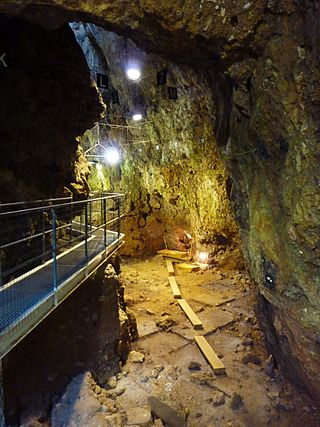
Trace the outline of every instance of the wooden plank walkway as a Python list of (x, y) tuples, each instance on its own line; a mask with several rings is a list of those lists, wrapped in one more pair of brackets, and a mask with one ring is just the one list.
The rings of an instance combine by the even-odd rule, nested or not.
[(211, 366), (214, 371), (215, 374), (220, 375), (224, 375), (226, 374), (224, 365), (220, 359), (218, 357), (204, 336), (195, 336), (195, 340), (201, 351)]
[(174, 276), (169, 276), (168, 278), (171, 288), (173, 295), (175, 299), (180, 299), (182, 298), (180, 290), (177, 284), (176, 280)]
[(179, 299), (178, 302), (180, 306), (185, 313), (188, 318), (192, 324), (195, 330), (196, 329), (203, 329), (203, 324), (202, 322), (194, 312), (188, 303), (185, 299)]

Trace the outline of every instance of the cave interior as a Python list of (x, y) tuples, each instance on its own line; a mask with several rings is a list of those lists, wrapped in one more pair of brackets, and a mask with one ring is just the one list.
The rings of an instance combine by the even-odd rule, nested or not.
[[(0, 126), (0, 215), (7, 205), (22, 201), (25, 209), (37, 201), (71, 199), (75, 204), (112, 194), (123, 195), (121, 222), (125, 243), (66, 299), (1, 359), (0, 425), (35, 427), (213, 426), (248, 427), (320, 426), (320, 229), (319, 136), (320, 103), (319, 4), (315, 1), (208, 1), (168, 2), (82, 1), (5, 1), (0, 3), (0, 83), (1, 103)], [(23, 219), (16, 230), (4, 216), (0, 218), (0, 306), (7, 304), (3, 295), (8, 284), (2, 279), (3, 269), (23, 262), (37, 250), (22, 233), (36, 234), (36, 219)], [(13, 234), (22, 241), (18, 251), (6, 250), (6, 237)], [(215, 363), (197, 341), (205, 340)], [(70, 211), (71, 223), (80, 212)], [(67, 227), (62, 216), (57, 225)]]

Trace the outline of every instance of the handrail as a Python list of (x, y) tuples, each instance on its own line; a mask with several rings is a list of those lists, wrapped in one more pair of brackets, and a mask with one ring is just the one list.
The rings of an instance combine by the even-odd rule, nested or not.
[[(55, 244), (50, 253), (56, 255), (72, 247), (76, 242), (84, 242), (86, 260), (90, 254), (88, 248), (88, 239), (96, 233), (102, 233), (105, 246), (108, 241), (107, 235), (112, 229), (119, 239), (120, 233), (120, 220), (123, 215), (120, 210), (124, 193), (108, 193), (108, 195), (77, 201), (56, 204), (0, 213), (0, 219), (4, 225), (0, 230), (0, 288), (15, 275), (23, 274), (35, 265), (46, 262), (50, 256), (49, 245)], [(115, 201), (110, 205), (111, 200)]]
[(126, 196), (125, 195), (124, 193), (113, 193), (113, 195), (111, 196), (105, 196), (98, 198), (81, 200), (79, 201), (73, 201), (69, 203), (65, 204), (57, 204), (53, 205), (41, 206), (35, 208), (31, 208), (14, 211), (4, 212), (0, 212), (0, 216), (11, 215), (21, 213), (25, 213), (37, 211), (42, 211), (53, 207), (57, 208), (65, 206), (72, 206), (78, 204), (85, 204), (85, 203), (97, 201), (105, 199), (105, 200), (110, 199), (114, 199), (122, 197)]
[(55, 201), (72, 200), (73, 198), (71, 195), (70, 197), (52, 198), (47, 199), (43, 199), (27, 201), (10, 202), (2, 203), (0, 201), (0, 209), (4, 207), (11, 206), (13, 206), (25, 204), (30, 204), (41, 203), (46, 202)]

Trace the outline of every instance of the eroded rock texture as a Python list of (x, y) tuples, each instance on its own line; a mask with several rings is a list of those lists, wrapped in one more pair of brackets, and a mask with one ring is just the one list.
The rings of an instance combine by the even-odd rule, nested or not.
[(119, 362), (127, 357), (132, 342), (137, 336), (135, 319), (133, 315), (124, 303), (124, 287), (110, 264), (105, 270), (101, 268), (90, 278), (69, 298), (62, 304), (4, 358), (4, 373), (5, 401), (7, 421), (9, 425), (20, 425), (32, 414), (44, 418), (59, 395), (67, 385), (72, 377), (89, 369), (99, 383), (105, 384), (112, 372), (117, 371)]
[[(0, 121), (0, 137), (1, 143), (0, 170), (1, 202), (36, 199), (43, 197), (62, 195), (64, 186), (69, 186), (71, 191), (77, 196), (86, 192), (86, 178), (89, 172), (78, 145), (76, 137), (84, 132), (99, 115), (101, 108), (97, 91), (91, 84), (86, 64), (71, 31), (67, 25), (53, 31), (48, 31), (35, 25), (16, 18), (10, 18), (0, 15), (1, 52), (6, 52), (5, 61), (7, 69), (1, 63), (0, 74), (1, 110)], [(80, 106), (85, 101), (90, 107), (85, 115), (81, 113)]]
[[(82, 138), (85, 147), (93, 145), (98, 139), (106, 144), (115, 143), (122, 152), (123, 157), (118, 170), (116, 166), (105, 165), (102, 172), (92, 166), (91, 185), (92, 190), (121, 191), (126, 193), (125, 218), (123, 224), (126, 237), (125, 253), (133, 255), (156, 252), (167, 244), (171, 248), (190, 249), (192, 244), (199, 250), (217, 251), (222, 248), (234, 249), (238, 247), (238, 235), (227, 194), (227, 173), (219, 158), (214, 134), (215, 110), (209, 77), (205, 73), (197, 72), (188, 66), (176, 65), (159, 56), (147, 55), (136, 47), (133, 43), (93, 25), (73, 24), (75, 34), (83, 49), (93, 74), (96, 70), (103, 71), (110, 76), (112, 88), (119, 93), (120, 105), (108, 108), (108, 123), (121, 125), (124, 117), (130, 117), (136, 110), (142, 112), (145, 117), (142, 124), (136, 124), (128, 119), (129, 129), (111, 128), (101, 125), (99, 131), (96, 127)], [(125, 72), (127, 58), (134, 58), (143, 68), (144, 77), (139, 84), (128, 85)], [(166, 68), (168, 85), (178, 86), (179, 95), (177, 101), (168, 99), (167, 86), (156, 86), (156, 72)], [(183, 241), (184, 230), (191, 234), (193, 241), (186, 239), (186, 248)]]
[(3, 10), (24, 14), (47, 25), (60, 23), (64, 12), (70, 16), (79, 13), (89, 21), (131, 36), (148, 50), (156, 51), (180, 62), (184, 61), (211, 71), (214, 78), (213, 91), (217, 109), (215, 127), (218, 145), (233, 182), (231, 195), (251, 273), (262, 295), (260, 311), (270, 349), (275, 355), (287, 374), (304, 386), (319, 400), (320, 389), (319, 318), (319, 137), (319, 5), (317, 1), (274, 0), (241, 1), (221, 0), (196, 2), (192, 0), (173, 4), (168, 1), (143, 0), (139, 2), (83, 1), (79, 3), (69, 0), (57, 0), (53, 4), (61, 6), (60, 10), (30, 7), (23, 9), (27, 4), (36, 2), (7, 0), (1, 3)]

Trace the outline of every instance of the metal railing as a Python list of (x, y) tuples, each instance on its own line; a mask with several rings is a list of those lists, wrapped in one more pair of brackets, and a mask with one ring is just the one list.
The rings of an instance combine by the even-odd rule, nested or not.
[(116, 193), (74, 202), (62, 200), (34, 201), (37, 206), (25, 208), (23, 203), (0, 205), (0, 333), (18, 320), (21, 316), (31, 312), (38, 303), (59, 290), (62, 285), (80, 269), (87, 265), (90, 261), (120, 238), (120, 225), (123, 197), (121, 193)]
[(33, 207), (41, 206), (45, 206), (63, 203), (67, 203), (72, 202), (73, 199), (72, 196), (67, 196), (69, 197), (54, 198), (25, 201), (14, 202), (2, 203), (0, 201), (0, 212), (5, 212), (13, 210), (18, 210), (25, 209)]

